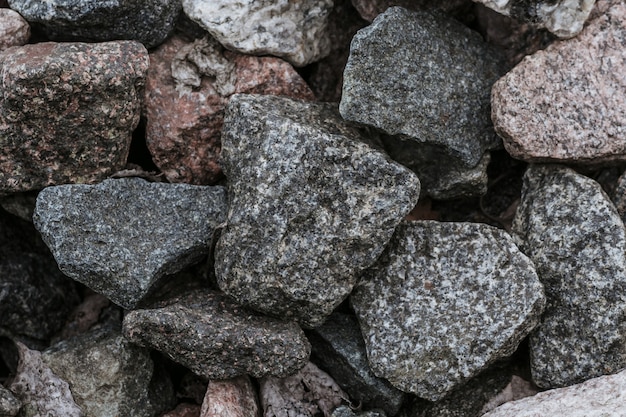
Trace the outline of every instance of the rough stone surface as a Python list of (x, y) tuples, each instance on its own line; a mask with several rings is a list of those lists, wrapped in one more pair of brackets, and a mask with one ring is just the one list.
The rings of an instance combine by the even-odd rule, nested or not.
[(326, 29), (328, 16), (333, 6), (333, 0), (312, 0), (275, 2), (270, 0), (247, 2), (234, 2), (226, 0), (183, 0), (182, 4), (186, 15), (205, 29), (227, 48), (246, 54), (261, 55), (267, 54), (282, 57), (296, 66), (304, 66), (327, 55), (331, 47)]
[(125, 166), (131, 140), (131, 134), (139, 122), (140, 106), (148, 63), (148, 52), (139, 42), (121, 41), (96, 44), (74, 43), (42, 43), (11, 48), (0, 55), (0, 149), (0, 194), (38, 189), (49, 185), (72, 182), (97, 182)]
[[(175, 35), (149, 55), (151, 63), (146, 82), (145, 98), (146, 130), (146, 143), (155, 163), (170, 182), (182, 182), (196, 184), (212, 184), (221, 178), (221, 170), (219, 165), (220, 141), (224, 110), (230, 95), (235, 92), (280, 95), (309, 100), (315, 99), (309, 87), (288, 63), (278, 58), (249, 56), (223, 50), (215, 41), (206, 38), (190, 43)], [(221, 83), (215, 72), (224, 78)], [(204, 70), (199, 70), (199, 62)]]
[[(294, 373), (306, 364), (310, 353), (310, 345), (301, 329), (294, 322), (285, 322), (252, 313), (246, 310), (221, 293), (198, 290), (192, 293), (176, 297), (154, 308), (131, 311), (124, 319), (124, 334), (129, 340), (161, 351), (173, 360), (185, 366), (198, 375), (211, 379), (227, 379), (246, 374), (256, 377), (270, 375), (283, 377)], [(190, 337), (189, 328), (193, 328), (193, 337)]]
[(546, 391), (531, 397), (507, 403), (484, 415), (484, 417), (507, 417), (511, 416), (520, 417), (551, 416), (586, 417), (619, 417), (625, 415), (626, 411), (625, 401), (626, 393), (626, 370), (617, 374), (595, 378), (578, 385)]
[(0, 9), (0, 51), (3, 51), (13, 46), (21, 46), (26, 44), (30, 37), (30, 27), (27, 21), (18, 13), (10, 9)]
[(312, 345), (312, 353), (314, 362), (322, 369), (329, 373), (356, 404), (361, 404), (365, 409), (380, 408), (391, 416), (396, 415), (402, 405), (405, 394), (394, 387), (384, 379), (377, 378), (371, 370), (367, 358), (365, 345), (356, 319), (346, 314), (333, 313), (323, 325), (307, 333)]
[(0, 385), (0, 417), (13, 417), (17, 415), (22, 405), (20, 401), (7, 389)]
[(622, 52), (626, 47), (626, 4), (622, 3), (613, 6), (603, 15), (595, 19), (574, 39), (552, 44), (546, 49), (526, 58), (494, 85), (492, 93), (492, 119), (497, 133), (503, 138), (506, 150), (515, 158), (536, 162), (557, 161), (572, 163), (600, 163), (626, 159), (626, 106), (623, 99), (626, 94), (626, 58)]
[(432, 221), (401, 222), (387, 249), (375, 265), (364, 273), (351, 298), (365, 341), (369, 363), (377, 376), (387, 378), (395, 387), (432, 401), (436, 401), (496, 361), (513, 353), (519, 343), (537, 324), (545, 303), (542, 286), (529, 259), (519, 251), (507, 233), (487, 225), (471, 223), (443, 223)]
[(332, 413), (330, 417), (386, 417), (385, 413), (381, 411), (354, 412), (350, 407), (343, 405), (336, 408)]
[(514, 374), (505, 388), (501, 390), (498, 394), (489, 399), (489, 400), (483, 407), (479, 415), (481, 416), (486, 413), (505, 403), (536, 395), (539, 392), (536, 386), (530, 382)]
[(9, 0), (9, 6), (18, 12), (30, 23), (38, 24), (49, 39), (62, 41), (75, 40), (98, 42), (114, 40), (135, 40), (142, 43), (148, 48), (154, 47), (162, 42), (174, 27), (175, 22), (181, 10), (181, 0), (127, 0), (105, 1), (65, 0)]
[(227, 108), (223, 133), (222, 163), (229, 185), (229, 211), (226, 228), (222, 232), (215, 251), (217, 281), (220, 288), (243, 304), (268, 314), (286, 318), (294, 318), (306, 326), (316, 327), (347, 297), (356, 282), (358, 274), (376, 260), (399, 222), (416, 204), (419, 192), (419, 182), (411, 172), (362, 142), (364, 132), (342, 121), (334, 105), (321, 103), (307, 103), (271, 96), (235, 95)]
[(260, 417), (260, 409), (256, 395), (256, 389), (248, 376), (241, 376), (228, 380), (214, 380), (209, 382), (206, 394), (202, 405), (200, 417)]
[(180, 403), (175, 409), (168, 412), (160, 417), (200, 417), (201, 406), (196, 404)]
[(150, 183), (140, 178), (108, 179), (97, 185), (65, 185), (46, 188), (39, 193), (33, 220), (56, 259), (60, 269), (67, 275), (106, 296), (118, 305), (128, 309), (132, 308), (140, 301), (159, 283), (160, 279), (198, 261), (208, 253), (214, 229), (224, 221), (226, 212), (226, 193), (223, 187), (205, 187), (182, 184)]
[(412, 10), (429, 9), (436, 9), (448, 13), (460, 8), (467, 8), (468, 2), (471, 6), (471, 1), (467, 0), (447, 0), (443, 1), (439, 0), (352, 0), (352, 3), (363, 19), (372, 22), (374, 18), (390, 7), (397, 6)]
[(69, 383), (70, 390), (77, 405), (82, 409), (86, 416), (111, 417), (123, 416), (152, 417), (172, 408), (174, 400), (174, 391), (168, 376), (163, 374), (155, 365), (148, 350), (136, 346), (127, 341), (118, 331), (106, 328), (100, 328), (70, 339), (57, 343), (43, 352), (42, 359), (56, 375)]
[(513, 222), (513, 232), (518, 235), (521, 249), (531, 258), (544, 285), (548, 304), (541, 323), (530, 338), (532, 380), (540, 387), (547, 388), (571, 385), (598, 376), (619, 371), (626, 366), (626, 345), (622, 342), (626, 336), (625, 322), (626, 318), (626, 231), (617, 211), (598, 183), (565, 167), (531, 165), (525, 174), (521, 202)]

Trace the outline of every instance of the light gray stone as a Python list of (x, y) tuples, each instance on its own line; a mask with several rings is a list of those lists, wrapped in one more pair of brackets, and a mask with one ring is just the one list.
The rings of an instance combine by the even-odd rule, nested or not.
[(532, 380), (540, 387), (549, 388), (571, 385), (598, 376), (619, 371), (626, 366), (626, 346), (623, 342), (626, 336), (626, 231), (617, 211), (598, 183), (566, 167), (531, 165), (525, 174), (521, 202), (513, 222), (513, 232), (518, 235), (520, 247), (533, 261), (544, 286), (548, 303), (542, 322), (530, 338)]
[(46, 188), (39, 193), (33, 221), (53, 254), (62, 272), (107, 297), (117, 304), (128, 309), (132, 308), (148, 294), (165, 275), (174, 273), (198, 261), (208, 253), (214, 229), (225, 220), (226, 206), (226, 193), (223, 187), (206, 187), (181, 184), (151, 183), (139, 178), (108, 179), (97, 185), (65, 185)]
[(360, 130), (341, 119), (334, 105), (325, 103), (308, 103), (272, 96), (234, 95), (227, 108), (222, 139), (222, 166), (229, 183), (229, 210), (227, 222), (215, 249), (216, 275), (219, 287), (239, 302), (267, 314), (289, 319), (294, 318), (307, 327), (318, 326), (350, 293), (360, 272), (372, 264), (383, 250), (395, 227), (416, 204), (419, 192), (419, 181), (413, 173), (361, 141), (367, 139)]
[(0, 385), (0, 417), (13, 417), (17, 415), (22, 405), (20, 401), (12, 394), (12, 392)]
[(545, 304), (542, 286), (529, 259), (519, 251), (507, 233), (487, 225), (474, 223), (443, 223), (432, 221), (401, 222), (388, 247), (376, 264), (364, 273), (351, 298), (365, 341), (369, 362), (375, 374), (388, 380), (398, 388), (432, 401), (440, 400), (448, 393), (498, 360), (512, 354), (520, 342), (537, 324)]
[(14, 46), (21, 46), (27, 43), (30, 37), (30, 27), (27, 21), (18, 13), (10, 9), (2, 8), (0, 10), (0, 52)]

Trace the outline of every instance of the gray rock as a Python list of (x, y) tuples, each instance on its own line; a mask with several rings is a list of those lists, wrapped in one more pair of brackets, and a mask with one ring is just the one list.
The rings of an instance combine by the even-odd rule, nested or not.
[(520, 247), (533, 261), (544, 286), (548, 303), (540, 325), (530, 337), (531, 367), (534, 383), (543, 388), (568, 386), (598, 376), (619, 371), (626, 366), (626, 346), (623, 342), (626, 334), (623, 324), (626, 319), (626, 231), (617, 211), (598, 183), (565, 167), (531, 165), (525, 174), (521, 201), (513, 223), (513, 231), (519, 236)]
[(153, 363), (148, 350), (131, 344), (117, 331), (109, 328), (100, 328), (70, 339), (60, 342), (43, 352), (42, 360), (56, 375), (68, 383), (74, 400), (87, 416), (100, 417), (133, 416), (140, 417), (153, 417), (173, 407), (175, 399), (173, 387), (169, 378)]
[(20, 401), (8, 390), (1, 385), (0, 386), (0, 417), (12, 417), (17, 415), (22, 405)]
[(366, 344), (368, 359), (375, 374), (388, 380), (398, 388), (432, 401), (440, 400), (448, 393), (498, 360), (513, 353), (519, 343), (537, 324), (545, 303), (542, 286), (529, 259), (519, 251), (507, 233), (487, 225), (470, 223), (443, 223), (432, 221), (403, 222), (397, 229), (387, 249), (376, 264), (364, 273), (351, 298)]
[(376, 377), (372, 371), (367, 360), (365, 344), (356, 319), (346, 314), (333, 313), (323, 325), (307, 333), (312, 345), (312, 353), (314, 361), (321, 369), (325, 371), (349, 394), (351, 399), (357, 404), (362, 404), (366, 409), (377, 408), (384, 410), (390, 416), (397, 415), (404, 400), (405, 394), (392, 386), (388, 381)]
[(10, 213), (28, 222), (32, 222), (32, 219), (38, 191), (29, 191), (31, 192), (15, 193), (0, 197), (0, 206), (9, 213)]
[(376, 260), (399, 222), (416, 204), (419, 192), (419, 182), (413, 173), (360, 141), (365, 138), (362, 131), (342, 120), (334, 105), (326, 103), (309, 103), (271, 96), (234, 95), (227, 108), (222, 139), (222, 168), (229, 181), (229, 206), (228, 222), (215, 249), (216, 275), (219, 287), (239, 302), (265, 313), (285, 318), (294, 318), (305, 326), (314, 327), (320, 324), (349, 294), (356, 282), (358, 274)]
[(198, 261), (208, 253), (214, 229), (225, 220), (226, 194), (224, 187), (205, 187), (182, 184), (150, 183), (140, 178), (107, 179), (99, 185), (66, 185), (46, 188), (39, 193), (34, 216), (34, 223), (53, 253), (61, 270), (67, 275), (106, 296), (118, 305), (128, 309), (132, 308), (160, 283), (160, 279)]
[(204, 290), (197, 291), (173, 298), (152, 308), (136, 310), (127, 314), (124, 320), (123, 331), (127, 339), (135, 343), (156, 349), (199, 375), (209, 379), (227, 379), (246, 374), (259, 378), (268, 375), (282, 377), (295, 373), (307, 363), (310, 352), (310, 345), (301, 329), (293, 322), (285, 322), (250, 312), (238, 305), (221, 293)]
[[(433, 154), (447, 159), (435, 168), (440, 171), (442, 166), (449, 167), (450, 173), (467, 171), (477, 166), (487, 150), (498, 147), (499, 141), (490, 127), (490, 93), (492, 85), (503, 71), (501, 57), (488, 47), (478, 34), (452, 19), (422, 11), (411, 11), (398, 7), (392, 7), (377, 17), (371, 25), (359, 31), (352, 41), (350, 56), (344, 72), (344, 81), (340, 112), (345, 119), (367, 124), (399, 138), (393, 141), (389, 150), (392, 157), (412, 161), (410, 168), (418, 172), (420, 165), (432, 165)], [(430, 193), (429, 184), (424, 183), (424, 193)], [(431, 173), (429, 177), (438, 177), (438, 173)]]
[(386, 417), (386, 414), (382, 411), (372, 411), (358, 412), (354, 412), (350, 407), (342, 405), (336, 408), (332, 413), (330, 417)]
[(115, 40), (135, 40), (142, 43), (148, 48), (156, 46), (162, 42), (172, 30), (181, 9), (181, 0), (128, 0), (106, 1), (74, 0), (9, 0), (9, 6), (21, 14), (29, 23), (39, 24), (49, 39), (62, 41), (73, 40), (96, 42)]
[(30, 27), (27, 21), (15, 11), (1, 7), (0, 12), (0, 51), (3, 51), (13, 46), (21, 46), (27, 43), (30, 37)]

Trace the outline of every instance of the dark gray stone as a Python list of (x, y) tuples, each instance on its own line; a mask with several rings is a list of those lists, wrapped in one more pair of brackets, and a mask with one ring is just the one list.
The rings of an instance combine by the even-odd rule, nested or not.
[(0, 417), (13, 417), (17, 415), (21, 407), (21, 402), (8, 390), (1, 385), (0, 386)]
[(507, 233), (484, 224), (466, 223), (443, 223), (432, 221), (401, 222), (388, 247), (376, 264), (364, 273), (351, 298), (365, 341), (369, 362), (376, 375), (387, 379), (398, 388), (432, 401), (440, 400), (448, 393), (498, 360), (513, 353), (519, 343), (537, 324), (545, 304), (542, 286), (529, 259), (519, 251)]
[(18, 12), (31, 24), (38, 24), (50, 39), (62, 41), (75, 40), (98, 42), (114, 40), (135, 40), (142, 43), (148, 48), (156, 46), (163, 42), (174, 27), (177, 18), (182, 8), (180, 0), (127, 0), (105, 1), (77, 0), (9, 0), (9, 6)]
[(364, 132), (341, 119), (334, 105), (326, 103), (309, 103), (271, 96), (234, 95), (227, 108), (222, 137), (222, 168), (229, 181), (229, 208), (228, 223), (222, 234), (215, 251), (217, 281), (220, 288), (241, 303), (268, 314), (286, 318), (294, 318), (305, 326), (316, 327), (348, 296), (356, 282), (358, 274), (376, 260), (399, 222), (416, 204), (419, 192), (419, 181), (414, 174), (364, 143)]
[(226, 379), (246, 374), (257, 378), (269, 375), (283, 377), (295, 373), (307, 363), (310, 352), (310, 345), (301, 329), (293, 322), (286, 322), (253, 313), (236, 304), (224, 294), (206, 290), (197, 290), (191, 293), (173, 298), (152, 308), (132, 311), (124, 319), (123, 331), (126, 338), (135, 343), (156, 349), (206, 379)]
[(378, 408), (384, 410), (390, 416), (397, 415), (404, 400), (405, 394), (392, 386), (388, 381), (376, 377), (372, 371), (367, 360), (365, 344), (356, 318), (345, 314), (333, 313), (323, 325), (307, 333), (312, 345), (312, 353), (314, 361), (322, 370), (326, 371), (357, 404), (361, 404), (367, 409)]
[(357, 412), (353, 411), (350, 407), (342, 405), (336, 408), (332, 413), (330, 417), (388, 417), (384, 412), (379, 410), (373, 411)]
[[(463, 173), (476, 168), (487, 150), (497, 148), (499, 141), (491, 128), (490, 109), (491, 86), (503, 72), (501, 57), (488, 47), (479, 35), (453, 19), (424, 11), (411, 11), (398, 7), (392, 7), (377, 17), (371, 25), (359, 31), (353, 39), (349, 59), (344, 72), (344, 80), (340, 111), (344, 118), (372, 126), (398, 138), (389, 140), (389, 153), (395, 159), (401, 159), (422, 178), (424, 193), (435, 196), (439, 193), (451, 193), (452, 185), (463, 181)], [(460, 190), (464, 193), (468, 187), (473, 195), (485, 190), (483, 181), (476, 186), (470, 186), (471, 182)], [(455, 178), (447, 185), (438, 184), (436, 180), (442, 171)], [(446, 158), (445, 162), (432, 166), (432, 155)]]
[(543, 388), (570, 386), (594, 377), (617, 372), (626, 366), (626, 329), (624, 325), (626, 321), (626, 231), (616, 209), (598, 183), (565, 167), (550, 165), (531, 165), (525, 174), (521, 202), (513, 223), (513, 230), (519, 237), (520, 247), (533, 261), (545, 289), (548, 304), (540, 325), (530, 337), (531, 367), (534, 383)]
[(46, 188), (39, 193), (34, 216), (34, 223), (53, 253), (60, 268), (65, 274), (99, 292), (126, 309), (132, 308), (148, 294), (166, 274), (172, 274), (198, 261), (208, 253), (214, 229), (226, 219), (226, 191), (222, 186), (211, 187), (182, 184), (151, 183), (139, 178), (108, 179), (97, 185), (65, 185)]

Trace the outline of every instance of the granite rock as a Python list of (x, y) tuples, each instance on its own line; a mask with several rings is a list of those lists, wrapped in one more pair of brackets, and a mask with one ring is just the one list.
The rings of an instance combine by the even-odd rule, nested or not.
[(357, 412), (353, 411), (350, 407), (343, 405), (336, 408), (329, 417), (386, 417), (387, 415), (382, 411), (373, 411)]
[(435, 9), (446, 13), (450, 13), (460, 9), (466, 9), (471, 2), (470, 0), (385, 0), (352, 0), (352, 3), (363, 19), (371, 22), (380, 14), (386, 11), (389, 7), (398, 6), (412, 10)]
[(224, 0), (182, 0), (185, 14), (205, 29), (222, 44), (229, 49), (247, 54), (258, 55), (274, 55), (285, 59), (296, 66), (304, 66), (327, 55), (331, 47), (326, 30), (328, 16), (333, 6), (333, 0), (312, 0), (275, 2), (270, 0), (262, 0), (251, 2), (235, 2)]
[(0, 52), (14, 46), (21, 46), (26, 44), (30, 37), (30, 27), (27, 21), (18, 13), (10, 9), (0, 9)]
[(626, 346), (623, 342), (626, 331), (623, 324), (626, 319), (626, 231), (617, 211), (598, 183), (566, 167), (531, 165), (525, 174), (521, 202), (513, 222), (513, 231), (518, 237), (520, 247), (533, 261), (546, 292), (547, 307), (540, 324), (530, 337), (531, 365), (533, 381), (543, 389), (571, 385), (598, 376), (616, 372), (626, 366)]
[(376, 264), (364, 273), (351, 298), (366, 344), (368, 360), (375, 374), (388, 380), (399, 389), (432, 401), (440, 400), (448, 393), (498, 360), (512, 354), (522, 339), (538, 324), (545, 302), (542, 286), (529, 259), (519, 251), (507, 233), (487, 225), (474, 223), (443, 223), (432, 221), (401, 222), (388, 247)]
[[(310, 345), (301, 329), (293, 322), (285, 322), (250, 312), (236, 304), (229, 298), (221, 293), (199, 290), (169, 300), (152, 308), (136, 310), (127, 314), (124, 320), (123, 331), (126, 338), (135, 343), (161, 351), (173, 360), (188, 368), (198, 375), (210, 379), (227, 379), (246, 374), (256, 377), (271, 375), (281, 377), (295, 373), (306, 364), (310, 353)], [(194, 334), (190, 338), (190, 328)]]
[(205, 187), (182, 184), (150, 183), (140, 178), (108, 179), (97, 185), (65, 185), (45, 188), (39, 194), (33, 220), (53, 254), (60, 268), (65, 274), (107, 297), (120, 306), (129, 309), (137, 305), (164, 277), (198, 261), (208, 254), (209, 246), (215, 228), (224, 221), (226, 212), (226, 193), (223, 187)]
[(154, 47), (162, 42), (172, 30), (181, 9), (180, 0), (127, 0), (105, 1), (73, 0), (9, 0), (9, 6), (18, 12), (29, 22), (38, 25), (49, 39), (61, 41), (76, 40), (94, 42), (117, 40), (135, 40), (142, 43), (148, 48)]
[(247, 376), (241, 376), (227, 380), (213, 380), (209, 382), (206, 394), (202, 405), (200, 417), (260, 417), (260, 407), (256, 395), (256, 389), (253, 385), (251, 379)]
[(419, 182), (414, 174), (360, 140), (367, 140), (362, 131), (341, 119), (334, 105), (325, 103), (308, 103), (271, 96), (235, 95), (227, 108), (223, 133), (222, 165), (229, 182), (229, 212), (226, 226), (216, 246), (215, 257), (217, 283), (221, 289), (243, 304), (265, 313), (289, 319), (294, 318), (307, 327), (317, 327), (347, 297), (355, 284), (360, 271), (374, 263), (400, 221), (416, 204), (419, 192)]
[(142, 90), (148, 65), (148, 53), (141, 44), (131, 41), (121, 41), (96, 44), (76, 43), (41, 43), (12, 48), (0, 55), (0, 147), (4, 150), (0, 155), (0, 194), (39, 189), (52, 184), (82, 182), (97, 182), (123, 167), (128, 155), (132, 133), (139, 121)]
[(622, 3), (610, 7), (606, 14), (595, 19), (574, 39), (553, 44), (544, 50), (527, 57), (494, 85), (492, 93), (492, 118), (496, 131), (503, 139), (506, 150), (515, 158), (536, 162), (556, 162), (597, 164), (626, 159), (626, 106), (623, 99), (626, 94), (626, 59), (622, 53), (626, 46), (626, 5)]
[[(145, 99), (146, 129), (146, 143), (155, 163), (170, 182), (182, 182), (196, 184), (212, 184), (221, 178), (221, 169), (219, 165), (220, 141), (224, 109), (232, 92), (281, 95), (310, 100), (315, 98), (307, 85), (288, 63), (278, 58), (249, 56), (223, 50), (207, 37), (190, 43), (178, 36), (174, 36), (150, 54), (151, 63), (146, 82)], [(217, 77), (211, 74), (210, 67), (224, 68), (219, 73), (225, 80), (220, 84)], [(202, 63), (205, 71), (198, 71), (198, 62)]]
[(0, 417), (13, 417), (17, 415), (22, 405), (20, 401), (12, 394), (12, 392), (0, 385)]

